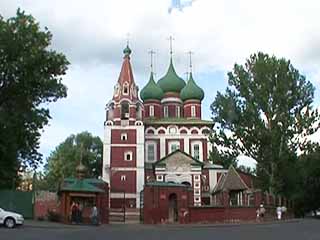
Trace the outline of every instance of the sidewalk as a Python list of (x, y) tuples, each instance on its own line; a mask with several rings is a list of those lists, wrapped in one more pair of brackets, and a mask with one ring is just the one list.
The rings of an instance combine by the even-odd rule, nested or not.
[(276, 221), (278, 220), (256, 222), (256, 221), (235, 222), (223, 223), (208, 223), (186, 224), (154, 224), (156, 225), (148, 224), (141, 224), (137, 223), (133, 224), (126, 223), (108, 224), (103, 224), (98, 226), (82, 224), (78, 225), (65, 224), (56, 222), (44, 221), (29, 220), (25, 220), (24, 227), (31, 228), (40, 228), (63, 229), (72, 229), (88, 227), (96, 227), (121, 228), (121, 226), (125, 227), (154, 228), (212, 228), (233, 227), (247, 225), (266, 225), (277, 224), (292, 223), (300, 221), (299, 219), (285, 219), (287, 220)]

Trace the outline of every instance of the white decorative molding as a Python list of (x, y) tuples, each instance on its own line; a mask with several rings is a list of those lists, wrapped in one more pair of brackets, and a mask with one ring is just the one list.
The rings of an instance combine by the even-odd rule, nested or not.
[(181, 103), (182, 105), (183, 102), (180, 98), (176, 97), (165, 97), (167, 98), (163, 98), (161, 101), (162, 105), (163, 103), (174, 102)]

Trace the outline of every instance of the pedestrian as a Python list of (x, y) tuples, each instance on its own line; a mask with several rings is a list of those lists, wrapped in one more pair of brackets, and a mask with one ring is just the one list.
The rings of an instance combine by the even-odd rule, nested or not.
[(279, 205), (276, 209), (277, 217), (278, 220), (281, 220), (282, 216), (282, 209)]
[(285, 219), (286, 214), (287, 210), (288, 209), (284, 206), (281, 207), (282, 214), (282, 218)]
[(98, 216), (98, 210), (95, 204), (92, 209), (91, 216), (91, 220), (93, 225), (98, 225), (99, 221)]
[(71, 223), (74, 224), (76, 223), (77, 219), (77, 207), (75, 202), (72, 202), (71, 209)]
[(259, 211), (259, 216), (261, 219), (262, 221), (264, 219), (265, 211), (266, 211), (263, 205), (263, 203), (261, 203)]
[(256, 220), (259, 221), (260, 221), (260, 211), (259, 207), (256, 211)]

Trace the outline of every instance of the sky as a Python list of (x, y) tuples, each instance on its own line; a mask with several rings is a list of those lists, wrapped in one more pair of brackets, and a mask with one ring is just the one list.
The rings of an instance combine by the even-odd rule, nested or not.
[[(320, 107), (320, 23), (319, 18), (320, 2), (315, 0), (302, 1), (298, 0), (270, 0), (266, 1), (246, 0), (239, 1), (233, 0), (115, 0), (54, 0), (0, 0), (0, 14), (6, 18), (14, 16), (18, 7), (35, 17), (42, 27), (48, 27), (53, 35), (52, 48), (66, 55), (71, 64), (62, 82), (68, 87), (68, 97), (48, 105), (52, 119), (42, 134), (40, 150), (45, 159), (55, 147), (70, 135), (86, 130), (97, 136), (103, 137), (103, 125), (105, 118), (105, 105), (112, 97), (113, 88), (118, 78), (122, 62), (123, 52), (128, 36), (132, 51), (131, 58), (135, 80), (141, 90), (147, 82), (150, 72), (150, 57), (148, 53), (151, 49), (155, 51), (154, 64), (157, 80), (165, 74), (169, 61), (169, 36), (173, 36), (173, 58), (177, 73), (185, 79), (188, 68), (188, 51), (192, 51), (193, 73), (195, 81), (205, 90), (205, 98), (202, 105), (203, 119), (211, 119), (210, 105), (219, 91), (223, 92), (227, 85), (227, 72), (232, 70), (234, 63), (243, 64), (250, 54), (261, 51), (291, 60), (292, 64), (316, 86), (314, 107)], [(252, 166), (252, 161), (242, 157), (241, 163)], [(320, 139), (319, 132), (312, 139)]]

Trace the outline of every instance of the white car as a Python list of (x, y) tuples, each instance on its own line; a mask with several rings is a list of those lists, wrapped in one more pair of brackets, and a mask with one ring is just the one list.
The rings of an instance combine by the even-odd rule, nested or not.
[(20, 214), (8, 211), (3, 210), (5, 209), (0, 208), (0, 225), (4, 225), (8, 228), (13, 228), (17, 225), (21, 225), (24, 223), (24, 219), (22, 215)]

